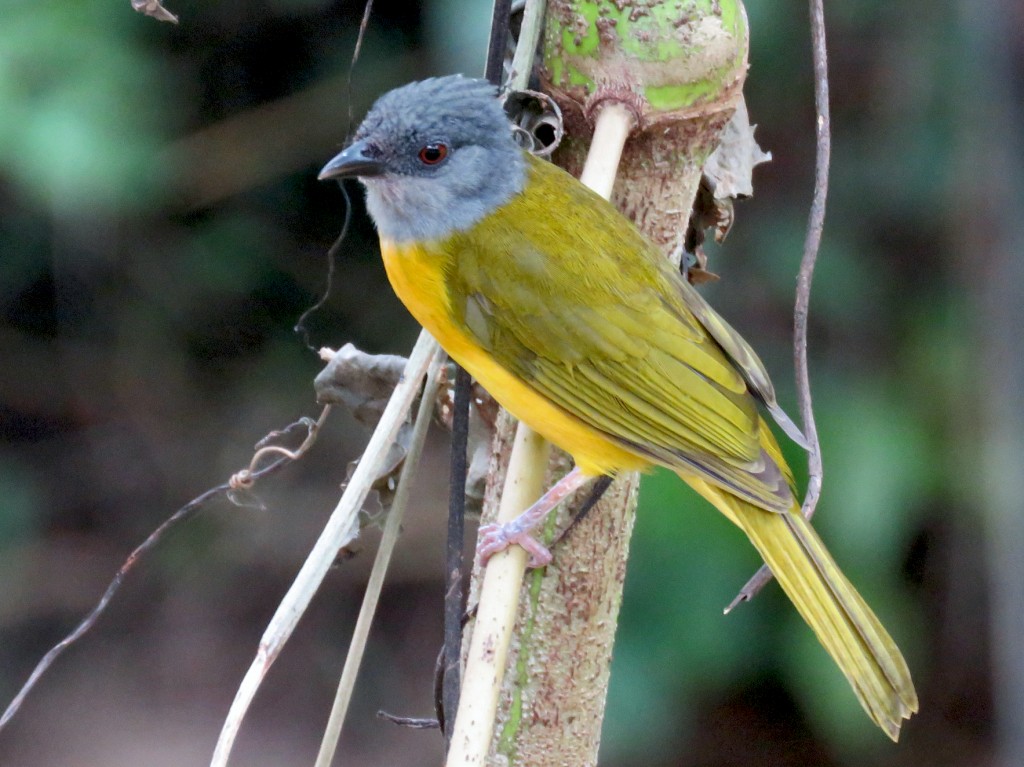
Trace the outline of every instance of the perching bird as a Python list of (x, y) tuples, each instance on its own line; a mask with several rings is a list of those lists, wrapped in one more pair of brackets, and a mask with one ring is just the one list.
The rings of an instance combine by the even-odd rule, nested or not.
[(492, 84), (455, 75), (412, 83), (381, 96), (367, 115), (350, 146), (323, 167), (320, 179), (357, 176), (365, 186), (367, 207), (376, 224), (385, 267), (392, 286), (414, 317), (511, 413), (574, 457), (576, 468), (517, 521), (482, 531), (484, 555), (518, 542), (530, 551), (535, 565), (551, 558), (528, 532), (557, 501), (595, 476), (662, 466), (673, 470), (747, 534), (795, 606), (846, 676), (869, 716), (895, 741), (903, 720), (918, 710), (918, 701), (909, 671), (895, 643), (834, 562), (810, 524), (802, 518), (791, 472), (758, 406), (763, 406), (798, 442), (803, 437), (778, 406), (767, 372), (753, 350), (699, 295), (640, 232), (609, 203), (562, 170), (519, 149)]

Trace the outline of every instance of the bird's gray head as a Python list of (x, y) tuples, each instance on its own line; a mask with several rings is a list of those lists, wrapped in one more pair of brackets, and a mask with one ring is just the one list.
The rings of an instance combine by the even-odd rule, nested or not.
[(319, 179), (359, 177), (367, 189), (367, 207), (382, 236), (398, 241), (436, 239), (468, 228), (523, 189), (526, 172), (524, 156), (513, 138), (511, 126), (498, 100), (496, 88), (487, 82), (456, 75), (410, 83), (380, 96), (362, 123), (351, 145), (322, 168)]

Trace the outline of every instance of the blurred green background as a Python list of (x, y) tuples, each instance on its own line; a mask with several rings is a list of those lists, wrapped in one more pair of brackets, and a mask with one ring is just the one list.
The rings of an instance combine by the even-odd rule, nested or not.
[[(39, 658), (91, 606), (127, 553), (177, 506), (245, 465), (257, 438), (315, 410), (311, 381), (321, 364), (291, 329), (323, 288), (327, 252), (344, 216), (341, 194), (314, 178), (376, 96), (399, 83), (436, 73), (480, 73), (491, 8), (486, 0), (377, 0), (362, 57), (346, 81), (362, 3), (319, 0), (169, 1), (181, 25), (161, 24), (132, 12), (127, 1), (0, 0), (0, 704), (6, 705)], [(1010, 605), (1023, 566), (1019, 533), (1020, 437), (991, 448), (1008, 423), (993, 406), (1022, 386), (999, 340), (998, 318), (1014, 317), (1024, 286), (1005, 279), (1021, 202), (1019, 105), (1024, 93), (1023, 12), (1013, 4), (862, 0), (829, 8), (834, 140), (830, 208), (812, 306), (810, 366), (827, 472), (818, 525), (840, 563), (899, 641), (914, 672), (923, 707), (895, 747), (863, 715), (845, 683), (775, 587), (726, 618), (721, 611), (759, 562), (727, 522), (670, 476), (655, 475), (644, 484), (614, 664), (602, 765), (1011, 765), (1021, 755), (1020, 668), (999, 664), (1024, 654), (1020, 637), (991, 605)], [(0, 765), (182, 765), (207, 763), (224, 714), (263, 629), (328, 514), (366, 431), (339, 414), (309, 457), (260, 486), (260, 508), (217, 503), (171, 536), (132, 576), (96, 629), (61, 659), (0, 738)], [(738, 223), (711, 265), (724, 278), (706, 294), (762, 353), (791, 412), (791, 306), (813, 175), (813, 109), (805, 5), (789, 0), (749, 5), (752, 39), (747, 97), (760, 142), (775, 158), (755, 172), (756, 197), (738, 206)], [(442, 752), (437, 734), (398, 729), (373, 714), (431, 715), (433, 662), (441, 637), (446, 437), (434, 435), (341, 746), (347, 765), (433, 765)], [(237, 747), (238, 765), (312, 764), (377, 536), (369, 531), (356, 558), (335, 569), (263, 688)], [(405, 354), (417, 330), (388, 288), (357, 191), (353, 226), (342, 250), (334, 294), (309, 323), (313, 343)], [(1003, 473), (982, 471), (994, 453)]]

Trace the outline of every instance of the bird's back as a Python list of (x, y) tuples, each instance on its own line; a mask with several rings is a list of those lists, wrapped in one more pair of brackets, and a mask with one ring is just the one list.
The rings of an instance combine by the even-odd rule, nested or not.
[(527, 189), (471, 228), (430, 244), (382, 243), (388, 274), (397, 293), (420, 323), (508, 409), (572, 455), (587, 473), (612, 473), (656, 463), (697, 473), (758, 505), (778, 511), (792, 504), (787, 470), (779, 468), (761, 445), (758, 408), (742, 372), (689, 308), (681, 278), (647, 240), (607, 202), (552, 165), (531, 158)]

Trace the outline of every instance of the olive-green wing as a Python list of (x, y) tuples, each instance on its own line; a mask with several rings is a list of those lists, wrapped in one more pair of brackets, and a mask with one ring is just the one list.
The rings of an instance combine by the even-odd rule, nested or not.
[(774, 388), (766, 369), (758, 356), (745, 340), (710, 306), (691, 284), (684, 279), (678, 279), (677, 285), (680, 295), (686, 306), (734, 362), (755, 396), (762, 402), (773, 418), (792, 440), (805, 449), (809, 449), (809, 443), (800, 429), (778, 404)]
[[(619, 216), (602, 200), (576, 184), (544, 194), (544, 209), (520, 197), (470, 237), (455, 238), (459, 254), (448, 280), (451, 306), (496, 361), (552, 402), (617, 441), (665, 466), (693, 471), (764, 508), (783, 511), (793, 503), (787, 478), (760, 447), (758, 409), (744, 376), (683, 301), (670, 267), (662, 268), (660, 255), (629, 225), (609, 231), (607, 215)], [(550, 245), (567, 228), (576, 234), (571, 241)], [(551, 210), (558, 210), (559, 226), (550, 226)]]

